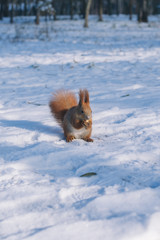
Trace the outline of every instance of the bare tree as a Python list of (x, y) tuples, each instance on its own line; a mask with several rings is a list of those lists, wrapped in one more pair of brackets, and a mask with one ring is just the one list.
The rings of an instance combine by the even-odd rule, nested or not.
[(111, 11), (112, 13), (111, 8), (111, 0), (107, 0), (108, 11), (108, 15), (111, 15)]
[(158, 14), (159, 13), (158, 10), (158, 4), (160, 7), (160, 1), (158, 0), (153, 0), (152, 2), (153, 10), (153, 14)]
[(24, 15), (27, 16), (27, 0), (24, 0)]
[(10, 23), (12, 24), (14, 21), (14, 11), (15, 5), (14, 7), (15, 3), (15, 0), (11, 0), (11, 4), (10, 17)]
[(56, 22), (57, 19), (56, 16), (56, 12), (54, 4), (55, 0), (52, 0), (52, 4), (53, 12), (53, 18)]
[(130, 14), (129, 15), (129, 19), (132, 20), (132, 14), (133, 4), (133, 0), (130, 0), (129, 4), (129, 8)]
[(116, 0), (116, 11), (117, 17), (119, 14), (119, 2), (120, 1)]
[(99, 17), (99, 21), (103, 21), (103, 16), (102, 18), (103, 10), (103, 0), (98, 0), (98, 11)]
[(0, 20), (4, 19), (3, 18), (3, 9), (4, 5), (3, 4), (3, 0), (0, 0)]
[(8, 17), (9, 15), (9, 7), (8, 0), (3, 0), (4, 4), (3, 2), (3, 16)]
[(88, 0), (85, 13), (85, 20), (84, 27), (86, 27), (87, 29), (88, 25), (88, 17), (91, 5), (92, 1), (93, 0)]
[(86, 2), (87, 1), (83, 0), (81, 2), (81, 13), (84, 20), (85, 18), (85, 14), (86, 6)]
[(138, 21), (141, 22), (148, 22), (148, 1), (146, 0), (137, 0), (137, 13)]
[(40, 11), (39, 4), (39, 0), (36, 0), (36, 17), (35, 21), (38, 26), (40, 22)]
[(70, 0), (70, 17), (72, 21), (73, 18), (73, 0)]

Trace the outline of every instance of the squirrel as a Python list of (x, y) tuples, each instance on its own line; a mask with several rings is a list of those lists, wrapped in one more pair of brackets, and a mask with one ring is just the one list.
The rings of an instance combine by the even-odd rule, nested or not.
[(90, 107), (88, 90), (84, 89), (79, 91), (79, 103), (77, 103), (77, 100), (75, 95), (73, 92), (64, 90), (60, 90), (53, 94), (53, 98), (51, 100), (49, 104), (51, 111), (52, 115), (63, 129), (65, 138), (67, 142), (71, 142), (75, 139), (82, 139), (88, 142), (93, 142), (93, 138), (90, 138), (92, 130), (92, 111)]

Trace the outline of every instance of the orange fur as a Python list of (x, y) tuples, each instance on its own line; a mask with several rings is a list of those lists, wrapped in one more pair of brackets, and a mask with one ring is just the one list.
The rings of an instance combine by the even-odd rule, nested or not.
[(50, 102), (50, 108), (53, 115), (59, 124), (63, 127), (63, 122), (64, 116), (69, 109), (75, 106), (77, 106), (77, 100), (75, 94), (69, 91), (64, 90), (60, 90), (53, 94), (53, 98)]

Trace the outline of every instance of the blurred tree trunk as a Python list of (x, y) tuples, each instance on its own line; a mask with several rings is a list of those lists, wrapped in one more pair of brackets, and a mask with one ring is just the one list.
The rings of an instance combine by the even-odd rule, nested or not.
[(102, 18), (103, 12), (103, 0), (98, 0), (98, 11), (99, 17), (99, 21), (103, 21), (103, 16)]
[(73, 18), (73, 0), (70, 0), (70, 17), (72, 21)]
[(36, 17), (35, 22), (38, 26), (40, 22), (40, 13), (39, 4), (39, 0), (36, 0)]
[(27, 0), (24, 0), (24, 16), (27, 16)]
[(88, 25), (88, 18), (91, 5), (92, 1), (93, 0), (88, 0), (85, 13), (85, 20), (84, 27), (86, 27), (87, 29)]
[(152, 4), (153, 8), (153, 14), (158, 14), (158, 5), (160, 5), (160, 1), (158, 0), (153, 0)]
[(61, 8), (60, 11), (60, 15), (64, 15), (65, 9), (65, 5), (64, 0), (62, 0)]
[(148, 1), (146, 0), (137, 0), (137, 14), (138, 22), (148, 22)]
[(53, 15), (53, 19), (56, 21), (57, 20), (56, 15), (56, 11), (54, 3), (55, 0), (52, 0), (52, 6), (54, 10)]
[(132, 14), (133, 4), (133, 0), (130, 0), (129, 5), (129, 11), (130, 11), (129, 15), (129, 19), (132, 20)]
[[(14, 12), (16, 16), (18, 15), (19, 16), (21, 12), (20, 9), (20, 1), (17, 2), (16, 0), (15, 8)], [(18, 5), (19, 5), (19, 6), (18, 7)]]
[(12, 24), (14, 21), (14, 5), (15, 1), (13, 0), (11, 0), (11, 5), (10, 18), (10, 23)]
[(117, 17), (119, 14), (119, 2), (120, 1), (116, 0), (116, 11)]
[(83, 19), (85, 19), (85, 15), (86, 5), (86, 1), (84, 0), (82, 0), (81, 5), (82, 3), (81, 8), (81, 12)]
[(4, 19), (3, 18), (3, 11), (4, 5), (3, 4), (3, 0), (0, 0), (0, 20)]
[(111, 0), (107, 0), (108, 10), (108, 15), (111, 15)]
[(8, 17), (9, 15), (9, 5), (8, 7), (9, 3), (8, 5), (8, 0), (4, 0), (4, 5), (3, 3), (4, 7), (3, 12), (3, 16)]

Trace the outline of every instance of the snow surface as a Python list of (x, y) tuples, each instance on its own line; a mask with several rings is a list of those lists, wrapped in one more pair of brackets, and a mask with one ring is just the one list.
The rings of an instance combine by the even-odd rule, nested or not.
[[(160, 91), (160, 23), (159, 19), (150, 18), (149, 24), (138, 24), (135, 19), (131, 22), (124, 16), (116, 17), (105, 17), (104, 22), (97, 22), (95, 18), (91, 19), (89, 23), (89, 29), (83, 29), (83, 20), (48, 22), (41, 22), (40, 26), (36, 26), (30, 22), (26, 23), (18, 21), (12, 25), (8, 24), (8, 18), (0, 23), (0, 147), (0, 239), (54, 240), (90, 239), (95, 240), (160, 240)], [(93, 143), (88, 143), (81, 140), (76, 140), (71, 143), (66, 143), (62, 131), (50, 114), (48, 103), (52, 93), (59, 88), (72, 89), (77, 95), (79, 88), (87, 88), (90, 93), (90, 100), (93, 113)], [(91, 172), (98, 174), (87, 178), (79, 176)]]

